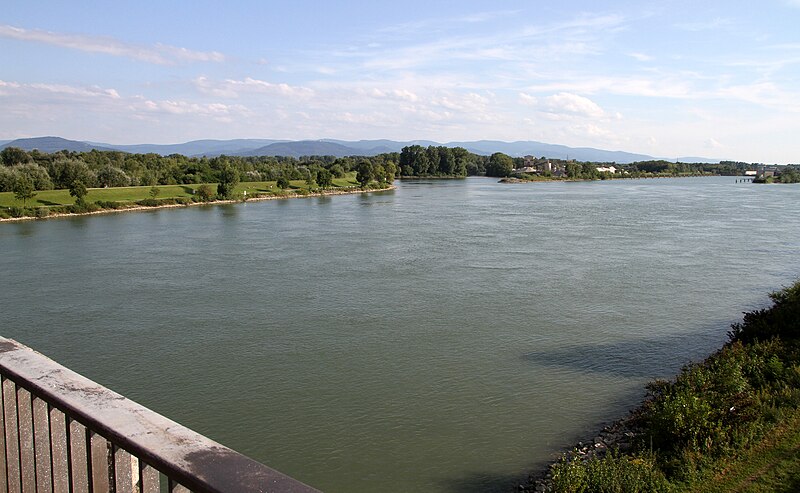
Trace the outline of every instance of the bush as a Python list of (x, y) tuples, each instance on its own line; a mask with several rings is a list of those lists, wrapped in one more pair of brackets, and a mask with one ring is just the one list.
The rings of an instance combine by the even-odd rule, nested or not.
[(156, 199), (150, 198), (146, 198), (148, 199), (143, 199), (136, 202), (137, 205), (148, 207), (155, 207), (161, 204), (161, 202)]
[(23, 217), (28, 215), (26, 209), (22, 207), (17, 206), (13, 206), (8, 209), (11, 217), (18, 218)]
[(213, 198), (214, 193), (210, 185), (206, 184), (201, 184), (195, 191), (195, 197), (200, 201), (205, 202), (209, 202)]
[(124, 207), (122, 206), (124, 205), (119, 202), (113, 201), (109, 201), (97, 200), (99, 201), (95, 201), (95, 203), (99, 208), (104, 209), (110, 209), (114, 210)]
[(558, 492), (583, 493), (625, 493), (666, 492), (670, 491), (670, 486), (663, 474), (656, 466), (656, 461), (652, 455), (644, 455), (629, 457), (613, 451), (602, 458), (594, 457), (584, 463), (575, 461), (558, 463), (552, 469), (553, 491)]
[(46, 207), (37, 207), (35, 210), (35, 217), (40, 218), (44, 218), (49, 216), (50, 212), (48, 208)]

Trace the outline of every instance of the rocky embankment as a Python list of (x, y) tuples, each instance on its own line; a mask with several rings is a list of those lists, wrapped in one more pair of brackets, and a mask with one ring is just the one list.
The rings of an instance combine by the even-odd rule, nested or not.
[(553, 464), (563, 461), (569, 462), (578, 461), (587, 461), (593, 458), (602, 458), (611, 450), (617, 450), (624, 453), (630, 451), (636, 438), (641, 436), (641, 427), (637, 424), (640, 414), (640, 407), (637, 407), (625, 417), (611, 424), (604, 427), (594, 439), (585, 442), (580, 441), (570, 450), (564, 453), (558, 460), (553, 462), (544, 470), (537, 473), (531, 474), (526, 485), (520, 485), (518, 489), (522, 492), (541, 493), (551, 491), (551, 468)]

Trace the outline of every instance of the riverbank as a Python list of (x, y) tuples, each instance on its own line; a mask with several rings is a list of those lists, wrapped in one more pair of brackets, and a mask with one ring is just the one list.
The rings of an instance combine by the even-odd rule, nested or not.
[[(787, 492), (800, 485), (800, 460), (787, 459), (786, 450), (794, 454), (800, 449), (800, 284), (800, 280), (793, 285), (770, 295), (773, 305), (769, 308), (745, 313), (743, 322), (733, 325), (728, 343), (701, 363), (686, 365), (673, 381), (656, 381), (648, 384), (648, 398), (625, 418), (603, 429), (593, 440), (578, 444), (545, 470), (531, 475), (527, 485), (520, 485), (520, 490), (531, 492), (656, 491), (709, 491), (710, 487), (719, 492), (741, 491), (743, 486), (759, 491), (779, 491), (774, 487), (787, 477)], [(756, 484), (760, 481), (768, 485), (762, 489)]]
[[(201, 201), (185, 201), (178, 203), (160, 203), (156, 205), (143, 205), (135, 203), (115, 203), (116, 208), (104, 208), (82, 212), (63, 212), (53, 213), (41, 216), (29, 216), (0, 218), (0, 223), (7, 222), (29, 221), (56, 218), (97, 215), (160, 209), (179, 208), (208, 205), (214, 205), (274, 200), (342, 195), (347, 195), (387, 191), (396, 189), (396, 185), (390, 185), (385, 188), (356, 188), (344, 190), (340, 189), (322, 190), (304, 193), (286, 192), (279, 194), (260, 194), (244, 198)], [(169, 199), (162, 199), (168, 202)]]
[(654, 179), (687, 178), (703, 178), (725, 176), (729, 175), (705, 174), (684, 174), (674, 175), (671, 174), (667, 175), (631, 175), (609, 176), (601, 176), (594, 178), (578, 178), (535, 176), (530, 178), (510, 177), (501, 178), (498, 182), (507, 184), (524, 183), (559, 182), (579, 182), (598, 181), (621, 180)]

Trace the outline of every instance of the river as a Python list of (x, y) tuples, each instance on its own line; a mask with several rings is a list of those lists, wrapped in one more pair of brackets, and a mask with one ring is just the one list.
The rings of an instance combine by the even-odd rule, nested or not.
[(401, 182), (395, 192), (258, 202), (0, 224), (1, 335), (18, 340), (122, 394), (251, 457), (328, 492), (397, 492), (504, 491), (559, 452), (640, 402), (648, 379), (671, 376), (687, 361), (698, 360), (724, 342), (728, 328), (744, 311), (766, 305), (768, 292), (793, 282), (800, 274), (800, 186), (736, 183), (734, 177), (502, 184), (488, 178)]

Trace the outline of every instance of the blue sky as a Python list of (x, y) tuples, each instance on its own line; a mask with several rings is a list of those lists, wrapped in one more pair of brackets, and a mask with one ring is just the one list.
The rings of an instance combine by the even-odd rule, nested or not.
[(663, 157), (702, 156), (759, 162), (800, 163), (800, 0), (728, 1), (561, 1), (557, 2), (523, 1), (285, 2), (81, 2), (0, 0), (0, 139), (52, 135), (74, 139), (118, 143), (173, 143), (204, 138), (340, 139), (525, 140), (637, 152)]

